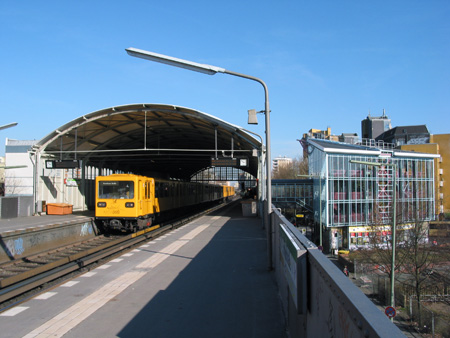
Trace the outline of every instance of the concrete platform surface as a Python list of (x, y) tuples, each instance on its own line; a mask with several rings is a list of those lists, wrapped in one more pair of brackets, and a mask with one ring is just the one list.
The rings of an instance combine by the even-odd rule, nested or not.
[(234, 204), (222, 210), (200, 218), (162, 237), (125, 254), (73, 280), (22, 303), (0, 314), (0, 325), (3, 337), (210, 337), (287, 337), (282, 311), (274, 274), (267, 269), (266, 238), (259, 218), (243, 217), (240, 204)]
[(62, 224), (68, 222), (76, 221), (85, 219), (88, 220), (94, 217), (94, 211), (88, 211), (86, 212), (79, 212), (71, 214), (65, 215), (46, 215), (46, 214), (34, 216), (12, 218), (4, 219), (0, 219), (0, 234), (6, 232), (38, 227), (44, 227), (50, 225), (58, 224)]

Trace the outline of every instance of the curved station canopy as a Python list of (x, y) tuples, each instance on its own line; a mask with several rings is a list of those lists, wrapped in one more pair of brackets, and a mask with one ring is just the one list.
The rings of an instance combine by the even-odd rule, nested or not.
[(45, 137), (34, 146), (34, 152), (44, 159), (59, 161), (82, 160), (83, 165), (109, 169), (149, 176), (161, 175), (159, 177), (187, 180), (200, 171), (215, 165), (237, 163), (238, 168), (256, 177), (258, 172), (258, 158), (262, 147), (261, 143), (240, 127), (228, 123), (213, 116), (188, 108), (159, 104), (132, 104), (103, 109), (80, 117), (62, 126)]

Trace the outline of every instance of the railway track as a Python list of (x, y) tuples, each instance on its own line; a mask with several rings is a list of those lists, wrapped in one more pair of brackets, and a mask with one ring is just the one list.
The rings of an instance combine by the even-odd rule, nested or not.
[(223, 204), (177, 220), (174, 220), (167, 224), (156, 225), (147, 229), (126, 235), (100, 235), (90, 240), (55, 249), (7, 263), (0, 266), (0, 311), (6, 310), (12, 306), (31, 297), (37, 293), (52, 287), (89, 270), (111, 259), (124, 251), (129, 250), (141, 243), (157, 237), (164, 233), (177, 228), (201, 216), (218, 209), (223, 208)]

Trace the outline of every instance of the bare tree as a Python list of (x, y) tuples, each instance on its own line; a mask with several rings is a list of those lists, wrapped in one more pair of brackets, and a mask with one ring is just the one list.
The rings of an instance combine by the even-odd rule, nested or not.
[[(421, 215), (426, 214), (417, 211), (413, 220), (405, 220), (402, 213), (401, 202), (397, 206), (397, 219), (399, 222), (396, 228), (396, 244), (392, 243), (392, 224), (388, 225), (378, 214), (374, 216), (368, 243), (367, 248), (361, 251), (364, 260), (369, 262), (380, 271), (384, 272), (390, 279), (392, 275), (392, 248), (395, 244), (396, 252), (396, 256), (394, 259), (394, 270), (396, 278), (401, 274), (404, 280), (407, 276), (412, 283), (414, 288), (414, 292), (417, 298), (420, 313), (420, 302), (424, 285), (428, 280), (433, 268), (441, 261), (446, 260), (435, 247), (429, 245), (428, 240), (428, 224)], [(409, 224), (406, 230), (399, 230), (399, 224)], [(421, 319), (419, 314), (419, 324)]]
[[(369, 241), (366, 247), (360, 251), (363, 257), (363, 260), (370, 263), (376, 269), (387, 275), (391, 280), (392, 276), (392, 271), (398, 271), (403, 263), (403, 256), (399, 256), (398, 251), (401, 235), (397, 229), (396, 243), (393, 243), (393, 223), (386, 224), (386, 221), (378, 211), (379, 209), (375, 206), (372, 216), (372, 220), (369, 233)], [(392, 269), (392, 261), (393, 245), (396, 249), (394, 261), (394, 269)]]
[(10, 174), (5, 177), (4, 192), (5, 195), (18, 195), (24, 193), (25, 190), (24, 185), (25, 183), (23, 179), (17, 178), (14, 174)]
[(273, 171), (272, 176), (273, 179), (297, 179), (299, 174), (303, 175), (308, 174), (308, 158), (303, 158), (298, 157), (293, 159), (292, 163), (286, 165), (282, 165), (277, 168), (277, 170)]
[(411, 228), (407, 232), (399, 250), (399, 256), (402, 257), (402, 270), (407, 276), (411, 276), (411, 279), (414, 285), (415, 293), (417, 299), (419, 312), (419, 325), (421, 325), (421, 302), (423, 286), (429, 279), (433, 269), (440, 259), (438, 249), (429, 246), (428, 241), (428, 223), (418, 217), (419, 213), (417, 213)]
[(303, 157), (299, 157), (295, 159), (294, 160), (294, 169), (296, 173), (296, 175), (307, 175), (309, 171), (309, 165), (308, 158)]

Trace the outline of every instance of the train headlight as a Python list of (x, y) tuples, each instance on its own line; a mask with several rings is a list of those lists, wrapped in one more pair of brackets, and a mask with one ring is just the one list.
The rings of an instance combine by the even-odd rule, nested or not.
[(98, 202), (97, 205), (97, 207), (102, 208), (106, 207), (106, 202)]
[(134, 202), (127, 202), (125, 205), (126, 208), (134, 208)]

